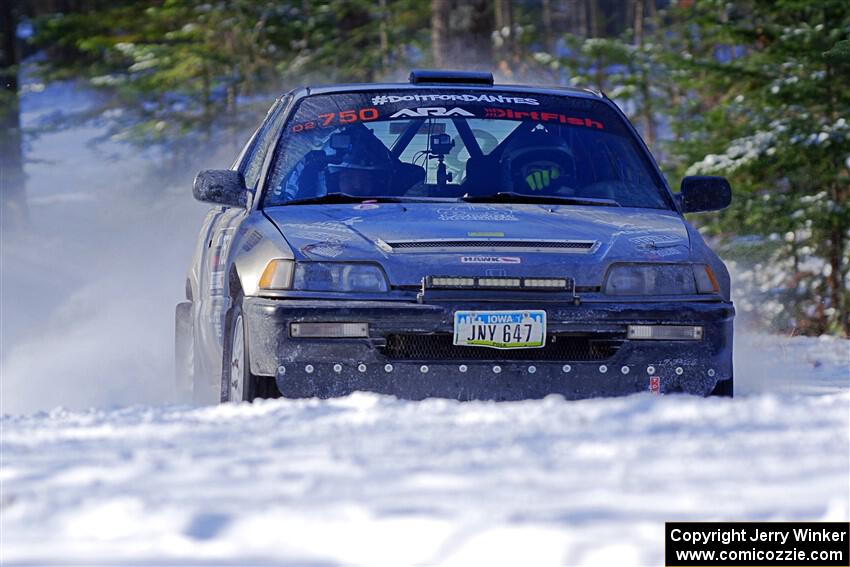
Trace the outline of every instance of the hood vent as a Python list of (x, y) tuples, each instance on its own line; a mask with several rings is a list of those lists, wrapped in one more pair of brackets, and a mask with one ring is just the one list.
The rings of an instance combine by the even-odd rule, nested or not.
[(440, 239), (436, 240), (403, 240), (386, 242), (378, 241), (379, 246), (387, 251), (400, 252), (428, 252), (426, 253), (457, 251), (502, 251), (506, 250), (521, 251), (540, 251), (583, 254), (593, 253), (596, 249), (599, 242), (591, 240), (552, 240), (530, 239), (493, 239), (489, 240), (481, 239)]

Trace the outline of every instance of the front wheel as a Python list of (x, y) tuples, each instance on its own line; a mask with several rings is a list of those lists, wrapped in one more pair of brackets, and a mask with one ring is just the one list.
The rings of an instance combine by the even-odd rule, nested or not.
[(221, 392), (221, 402), (230, 402), (251, 401), (257, 397), (257, 377), (250, 372), (250, 364), (247, 345), (244, 319), (242, 311), (241, 298), (233, 302), (234, 303), (226, 319), (226, 329), (223, 353)]

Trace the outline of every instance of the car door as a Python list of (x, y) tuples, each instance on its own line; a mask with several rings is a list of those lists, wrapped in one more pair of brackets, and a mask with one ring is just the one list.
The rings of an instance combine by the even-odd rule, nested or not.
[(217, 207), (208, 214), (199, 244), (199, 255), (197, 284), (198, 290), (195, 308), (195, 344), (196, 360), (202, 375), (210, 377), (211, 384), (218, 384), (220, 373), (225, 315), (231, 304), (231, 294), (228, 282), (231, 262), (231, 248), (240, 226), (248, 215), (255, 214), (253, 200), (266, 156), (278, 134), (283, 104), (279, 101), (270, 110), (265, 119), (232, 166), (243, 174), (249, 193), (247, 207)]

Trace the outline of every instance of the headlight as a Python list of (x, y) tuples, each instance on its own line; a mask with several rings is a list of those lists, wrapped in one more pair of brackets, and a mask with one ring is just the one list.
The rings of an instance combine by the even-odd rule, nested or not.
[(338, 292), (387, 292), (389, 287), (385, 276), (380, 266), (369, 264), (352, 264), (328, 262), (314, 262), (296, 263), (290, 260), (276, 259), (268, 263), (259, 281), (259, 288), (265, 290), (333, 291)]
[(296, 264), (294, 276), (293, 289), (297, 290), (347, 292), (388, 292), (388, 286), (386, 278), (381, 268), (371, 264), (353, 264), (326, 262), (307, 262)]
[(690, 295), (700, 293), (715, 293), (719, 291), (716, 280), (709, 267), (704, 265), (650, 264), (614, 265), (609, 271), (605, 286), (605, 294), (625, 296), (634, 295)]

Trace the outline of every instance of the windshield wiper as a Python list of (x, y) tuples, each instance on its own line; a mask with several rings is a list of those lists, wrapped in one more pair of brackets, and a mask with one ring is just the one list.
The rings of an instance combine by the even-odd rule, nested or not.
[(620, 207), (621, 205), (616, 201), (611, 199), (584, 197), (561, 196), (555, 195), (532, 195), (514, 192), (499, 192), (489, 195), (485, 195), (463, 196), (462, 200), (468, 202), (499, 203), (565, 204)]
[(338, 192), (334, 192), (318, 196), (299, 199), (289, 200), (279, 204), (283, 206), (294, 205), (319, 204), (338, 204), (355, 203), (372, 202), (395, 203), (406, 202), (411, 200), (399, 197), (375, 196), (361, 196)]

